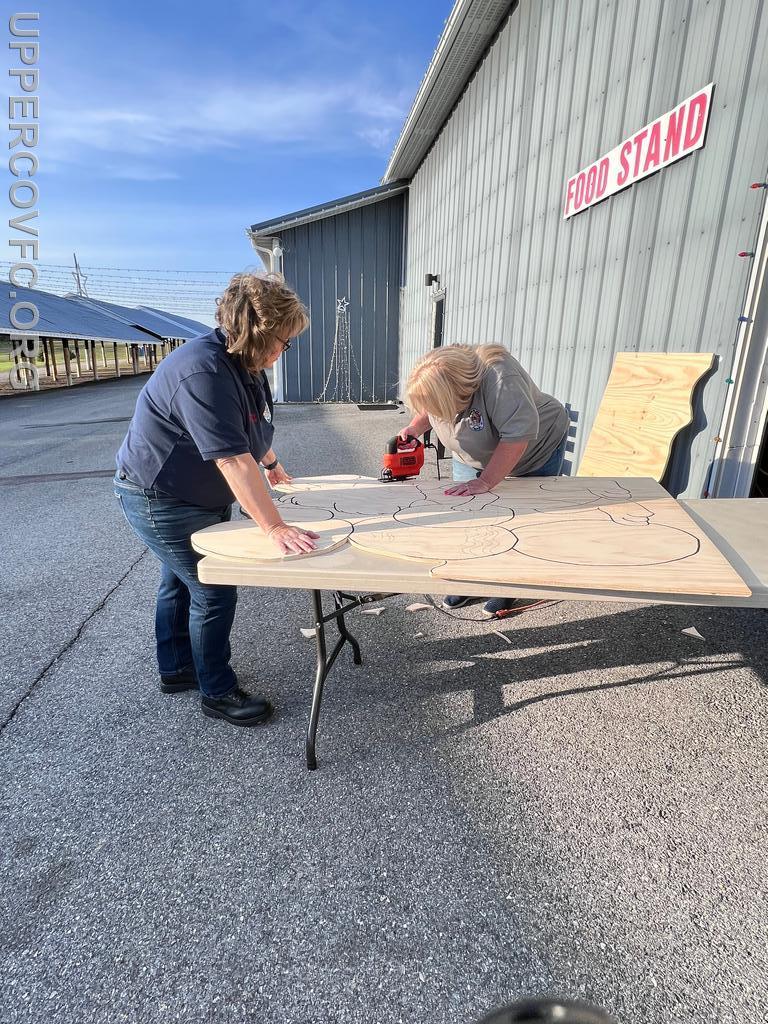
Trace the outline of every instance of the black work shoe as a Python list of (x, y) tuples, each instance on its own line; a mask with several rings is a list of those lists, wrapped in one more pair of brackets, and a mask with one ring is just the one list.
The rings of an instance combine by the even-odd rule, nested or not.
[(274, 709), (270, 701), (266, 698), (256, 695), (248, 694), (237, 686), (233, 691), (221, 697), (201, 696), (201, 709), (203, 714), (213, 718), (220, 718), (234, 725), (243, 726), (253, 726), (265, 722), (272, 716)]
[(161, 675), (161, 692), (169, 694), (178, 693), (194, 689), (198, 689), (198, 682), (192, 670), (175, 675)]

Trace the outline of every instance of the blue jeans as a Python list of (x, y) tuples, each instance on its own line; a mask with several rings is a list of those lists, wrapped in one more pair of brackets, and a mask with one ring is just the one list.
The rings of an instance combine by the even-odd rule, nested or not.
[[(561, 474), (566, 449), (567, 433), (545, 464), (531, 473), (524, 474), (524, 476), (532, 477), (557, 476)], [(452, 461), (452, 477), (454, 482), (464, 482), (474, 479), (479, 475), (479, 471), (453, 456)]]
[(231, 519), (231, 505), (208, 509), (183, 502), (157, 489), (140, 487), (116, 476), (112, 483), (125, 517), (135, 534), (157, 557), (161, 564), (161, 578), (157, 596), (155, 623), (158, 667), (161, 675), (172, 677), (194, 670), (201, 692), (207, 696), (219, 697), (234, 689), (238, 681), (229, 664), (231, 654), (229, 637), (234, 618), (237, 598), (237, 587), (203, 584), (197, 578), (197, 563), (202, 556), (192, 549), (190, 538), (195, 531)]

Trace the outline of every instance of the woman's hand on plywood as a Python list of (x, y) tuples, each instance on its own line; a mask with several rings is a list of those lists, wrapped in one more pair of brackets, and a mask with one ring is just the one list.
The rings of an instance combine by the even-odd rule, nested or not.
[(480, 477), (466, 482), (460, 482), (445, 490), (445, 495), (473, 495), (486, 493), (490, 491), (491, 487), (484, 481)]
[(291, 483), (293, 478), (284, 468), (280, 462), (271, 470), (265, 470), (266, 477), (271, 487), (273, 488), (279, 484), (286, 484)]

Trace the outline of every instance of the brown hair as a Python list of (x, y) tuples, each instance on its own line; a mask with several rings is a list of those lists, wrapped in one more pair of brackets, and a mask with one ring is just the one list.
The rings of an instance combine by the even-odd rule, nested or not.
[(487, 345), (476, 347), (461, 345), (452, 345), (432, 350), (416, 363), (409, 376), (406, 388), (406, 402), (412, 410), (421, 414), (425, 413), (438, 419), (451, 420), (468, 406), (473, 394), (478, 390), (487, 367), (505, 360), (510, 354), (503, 346)]
[(255, 273), (243, 272), (233, 276), (221, 297), (217, 299), (216, 320), (227, 334), (227, 350), (240, 358), (249, 372), (257, 372), (265, 366), (276, 335), (287, 333), (293, 337), (303, 332), (309, 324), (308, 312), (299, 298), (286, 284), (282, 275), (274, 273)]

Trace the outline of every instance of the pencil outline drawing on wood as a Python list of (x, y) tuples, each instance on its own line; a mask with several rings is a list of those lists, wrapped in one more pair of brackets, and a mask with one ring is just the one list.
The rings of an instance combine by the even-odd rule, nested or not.
[(278, 501), (286, 519), (299, 512), (322, 520), (326, 515), (352, 523), (348, 542), (359, 549), (390, 558), (421, 561), (430, 565), (433, 576), (460, 580), (533, 583), (543, 586), (583, 586), (585, 578), (601, 588), (650, 592), (750, 594), (746, 585), (679, 504), (653, 480), (586, 477), (521, 478), (502, 482), (494, 491), (474, 496), (445, 495), (446, 483), (419, 481), (388, 483), (365, 477), (319, 477), (293, 481), (292, 485), (281, 485)]

